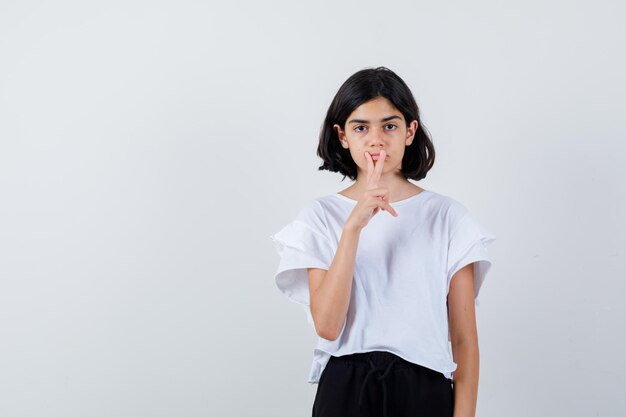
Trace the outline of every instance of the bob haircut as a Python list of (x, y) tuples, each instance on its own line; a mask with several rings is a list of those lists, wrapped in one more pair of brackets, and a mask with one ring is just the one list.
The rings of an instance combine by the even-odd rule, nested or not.
[(392, 71), (385, 67), (377, 67), (360, 70), (347, 79), (339, 89), (330, 105), (321, 129), (317, 151), (318, 156), (322, 158), (323, 164), (317, 169), (342, 173), (342, 181), (347, 177), (354, 181), (357, 177), (357, 166), (352, 157), (349, 150), (342, 147), (337, 133), (332, 126), (337, 123), (344, 131), (347, 118), (356, 108), (368, 101), (378, 97), (383, 97), (390, 101), (402, 114), (407, 125), (414, 120), (418, 120), (418, 128), (411, 144), (406, 147), (401, 166), (402, 175), (408, 179), (419, 180), (423, 179), (434, 164), (435, 154), (434, 147), (430, 137), (421, 120), (419, 109), (412, 93), (404, 81)]

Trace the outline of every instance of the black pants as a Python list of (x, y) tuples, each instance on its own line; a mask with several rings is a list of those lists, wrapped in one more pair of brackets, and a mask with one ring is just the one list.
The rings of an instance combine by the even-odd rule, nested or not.
[(407, 361), (392, 353), (383, 351), (373, 351), (339, 356), (332, 356), (323, 371), (319, 381), (312, 411), (312, 417), (451, 417), (453, 409), (452, 381), (439, 372)]

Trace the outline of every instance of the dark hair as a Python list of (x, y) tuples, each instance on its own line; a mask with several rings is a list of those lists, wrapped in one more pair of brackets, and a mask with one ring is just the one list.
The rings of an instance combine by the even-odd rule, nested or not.
[(374, 98), (383, 97), (389, 100), (402, 114), (407, 124), (414, 120), (418, 120), (418, 127), (411, 145), (407, 146), (402, 160), (401, 171), (406, 179), (421, 180), (434, 165), (435, 153), (432, 141), (420, 118), (419, 109), (412, 93), (404, 81), (392, 71), (385, 67), (377, 67), (360, 70), (347, 79), (339, 89), (330, 105), (321, 128), (317, 153), (323, 160), (323, 164), (317, 170), (327, 170), (343, 174), (342, 182), (347, 177), (354, 181), (357, 177), (357, 167), (348, 149), (342, 147), (333, 125), (338, 123), (345, 131), (345, 125), (348, 117), (358, 106)]

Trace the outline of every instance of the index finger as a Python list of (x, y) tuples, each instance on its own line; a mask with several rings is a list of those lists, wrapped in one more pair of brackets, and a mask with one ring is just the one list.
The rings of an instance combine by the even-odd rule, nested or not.
[(367, 185), (367, 189), (372, 189), (377, 188), (377, 179), (376, 182), (372, 182), (372, 176), (374, 172), (374, 165), (373, 160), (370, 153), (367, 151), (365, 151), (365, 156), (367, 163), (366, 181)]
[(376, 185), (372, 188), (377, 188), (379, 179), (380, 179), (384, 163), (386, 156), (386, 152), (383, 150), (380, 151), (378, 160), (376, 164), (370, 180), (372, 184)]

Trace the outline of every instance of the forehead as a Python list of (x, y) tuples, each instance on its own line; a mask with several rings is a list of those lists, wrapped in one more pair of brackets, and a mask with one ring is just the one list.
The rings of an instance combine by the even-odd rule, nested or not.
[(377, 97), (364, 103), (357, 107), (350, 115), (348, 119), (356, 118), (360, 119), (364, 119), (372, 121), (377, 121), (386, 116), (396, 115), (402, 117), (402, 113), (387, 99), (383, 97)]

